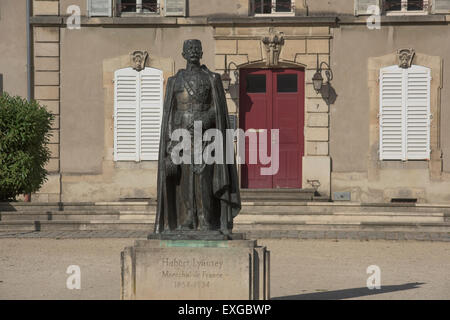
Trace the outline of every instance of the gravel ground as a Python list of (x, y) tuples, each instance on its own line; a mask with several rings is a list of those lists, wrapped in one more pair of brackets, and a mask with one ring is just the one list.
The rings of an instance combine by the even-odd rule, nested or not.
[[(312, 240), (260, 240), (259, 243), (268, 247), (271, 252), (271, 297), (278, 299), (450, 299), (450, 244), (441, 242), (392, 241)], [(134, 239), (65, 239), (61, 240), (43, 239), (0, 239), (0, 299), (118, 299), (120, 288), (120, 253), (123, 248), (133, 244)], [(366, 269), (371, 265), (378, 265), (381, 270), (381, 290), (369, 290), (365, 287), (368, 276)], [(81, 269), (81, 290), (70, 290), (66, 288), (66, 281), (69, 276), (66, 271), (70, 265), (78, 265)]]

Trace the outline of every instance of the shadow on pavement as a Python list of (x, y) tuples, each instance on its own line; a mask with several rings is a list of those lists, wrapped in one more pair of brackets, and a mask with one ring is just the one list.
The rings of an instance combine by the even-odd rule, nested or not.
[(272, 300), (335, 300), (355, 298), (379, 294), (400, 291), (416, 289), (425, 283), (415, 283), (409, 283), (401, 285), (382, 286), (381, 289), (370, 290), (366, 287), (340, 290), (323, 292), (311, 293), (279, 297), (272, 298)]

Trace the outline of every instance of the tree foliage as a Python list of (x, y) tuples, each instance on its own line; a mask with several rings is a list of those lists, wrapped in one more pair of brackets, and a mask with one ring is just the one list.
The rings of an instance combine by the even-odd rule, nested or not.
[(50, 157), (50, 152), (48, 146), (50, 136), (51, 123), (55, 117), (37, 102), (33, 100), (30, 102), (17, 96), (13, 97), (5, 93), (0, 98), (0, 201), (13, 200), (18, 194), (26, 194), (38, 191), (47, 179), (48, 171), (44, 168)]

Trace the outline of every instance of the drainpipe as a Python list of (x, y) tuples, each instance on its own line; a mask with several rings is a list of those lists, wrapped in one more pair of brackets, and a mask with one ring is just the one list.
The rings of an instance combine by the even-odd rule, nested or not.
[(26, 3), (26, 28), (27, 50), (27, 97), (28, 101), (31, 101), (32, 97), (32, 80), (31, 82), (32, 71), (31, 42), (31, 28), (30, 24), (31, 10), (31, 1), (33, 0), (27, 0)]

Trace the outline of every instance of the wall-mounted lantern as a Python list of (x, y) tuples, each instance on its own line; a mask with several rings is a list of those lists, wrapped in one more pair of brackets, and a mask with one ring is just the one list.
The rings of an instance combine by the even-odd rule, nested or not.
[[(324, 101), (329, 105), (333, 104), (336, 100), (337, 96), (335, 91), (332, 87), (330, 83), (333, 79), (333, 73), (331, 69), (329, 64), (325, 62), (321, 62), (319, 65), (319, 59), (317, 55), (317, 69), (312, 79), (314, 89), (318, 95), (320, 93)], [(324, 79), (322, 75), (322, 71), (324, 71), (327, 79), (326, 83), (324, 83)]]
[(235, 77), (237, 80), (239, 76), (238, 67), (234, 62), (229, 62), (231, 63), (227, 64), (227, 56), (225, 56), (225, 70), (223, 74), (222, 73), (221, 78), (224, 90), (228, 93), (230, 89), (232, 79), (231, 78), (230, 73), (230, 69), (231, 65), (233, 65), (237, 68), (236, 69), (234, 72)]
[[(330, 82), (333, 78), (333, 74), (331, 69), (328, 63), (324, 62), (319, 63), (319, 61), (317, 61), (317, 65), (318, 65), (316, 72), (313, 77), (312, 80), (314, 88), (317, 94), (321, 92), (324, 99), (327, 99), (329, 96)], [(327, 78), (326, 86), (326, 90), (322, 90), (324, 86), (322, 73), (323, 69), (322, 65), (325, 65), (327, 69), (325, 69), (325, 74)], [(322, 92), (325, 91), (327, 92)]]
[(229, 92), (230, 84), (232, 79), (226, 69), (225, 72), (225, 73), (221, 75), (221, 78), (224, 90), (226, 91), (224, 92)]
[(323, 84), (323, 78), (320, 71), (318, 69), (317, 71), (314, 75), (312, 79), (314, 88), (317, 94), (318, 93), (322, 90), (321, 89)]

